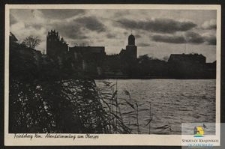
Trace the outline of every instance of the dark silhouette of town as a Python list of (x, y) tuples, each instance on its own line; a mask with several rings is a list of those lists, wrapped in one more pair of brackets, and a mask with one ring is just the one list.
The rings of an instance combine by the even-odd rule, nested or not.
[(196, 54), (171, 54), (169, 58), (168, 62), (156, 59), (152, 59), (146, 55), (137, 58), (137, 47), (135, 44), (135, 37), (131, 34), (128, 38), (128, 44), (125, 49), (122, 49), (119, 54), (113, 55), (106, 55), (104, 47), (83, 46), (79, 46), (69, 47), (66, 43), (63, 38), (60, 39), (59, 33), (53, 30), (48, 32), (47, 39), (47, 55), (58, 62), (67, 63), (72, 70), (76, 71), (78, 67), (78, 70), (83, 72), (91, 77), (98, 78), (215, 78), (216, 70), (216, 62), (212, 63), (206, 63), (206, 57), (202, 55)]
[[(206, 57), (201, 54), (194, 53), (190, 54), (171, 54), (168, 61), (161, 60), (149, 57), (148, 55), (144, 55), (137, 57), (137, 47), (135, 44), (135, 36), (131, 34), (128, 38), (128, 44), (125, 49), (122, 49), (119, 54), (107, 55), (105, 51), (105, 47), (101, 46), (78, 46), (70, 47), (63, 38), (60, 38), (59, 32), (52, 30), (47, 34), (46, 45), (46, 50), (47, 54), (43, 55), (39, 52), (33, 49), (25, 50), (25, 53), (30, 52), (36, 57), (45, 57), (45, 61), (48, 61), (53, 66), (57, 69), (57, 73), (60, 73), (66, 77), (81, 78), (108, 79), (149, 79), (153, 78), (160, 79), (165, 79), (169, 78), (178, 79), (216, 79), (216, 61), (212, 63), (206, 63)], [(38, 59), (44, 59), (42, 58), (35, 58)]]

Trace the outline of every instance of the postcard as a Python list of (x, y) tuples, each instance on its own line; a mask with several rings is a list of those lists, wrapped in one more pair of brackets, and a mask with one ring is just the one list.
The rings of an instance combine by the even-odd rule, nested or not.
[(67, 5), (19, 5), (7, 4), (5, 14), (5, 132), (5, 146), (47, 146), (52, 145), (56, 146), (111, 145), (145, 145), (181, 146), (186, 130), (192, 132), (191, 137), (208, 137), (212, 135), (220, 136), (220, 128), (210, 124), (220, 124), (221, 42), (221, 9), (219, 5), (169, 5), (135, 4), (125, 5), (121, 4), (105, 5), (101, 4), (83, 5), (79, 4)]

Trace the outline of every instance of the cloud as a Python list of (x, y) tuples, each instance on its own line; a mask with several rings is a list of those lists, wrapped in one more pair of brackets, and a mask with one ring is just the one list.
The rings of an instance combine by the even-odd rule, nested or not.
[(81, 9), (75, 9), (71, 10), (67, 9), (44, 9), (40, 10), (44, 15), (46, 18), (55, 19), (64, 19), (68, 18), (82, 14), (85, 14), (85, 10)]
[(36, 24), (25, 24), (25, 28), (29, 28), (30, 27), (34, 28), (38, 30), (42, 28), (44, 26), (41, 24), (34, 23)]
[(109, 33), (105, 35), (107, 36), (106, 37), (110, 39), (115, 38), (117, 36), (114, 34)]
[(213, 20), (206, 21), (202, 24), (202, 28), (205, 29), (210, 29), (208, 30), (212, 29), (216, 29), (217, 27), (216, 20), (215, 19), (211, 19)]
[[(59, 32), (60, 36), (64, 38), (66, 42), (70, 44), (78, 43), (85, 43), (92, 44), (91, 39), (93, 39), (93, 35), (106, 31), (106, 26), (95, 16), (89, 14), (84, 17), (83, 14), (86, 14), (86, 10), (55, 10), (31, 9), (29, 10), (21, 10), (11, 11), (11, 21), (11, 25), (10, 29), (16, 36), (18, 33), (18, 39), (23, 40), (26, 36), (31, 35), (36, 35), (40, 36), (42, 41), (46, 40), (47, 32), (51, 30), (55, 30)], [(45, 49), (44, 42), (43, 42), (41, 49)], [(16, 17), (17, 22), (13, 21)]]
[(130, 11), (125, 9), (126, 10), (120, 11), (116, 11), (113, 16), (115, 18), (117, 18), (131, 14), (130, 13)]
[(59, 32), (61, 36), (66, 37), (72, 39), (86, 39), (87, 37), (84, 32), (84, 30), (82, 30), (82, 26), (79, 24), (72, 22), (68, 22), (66, 23), (57, 23), (54, 25), (54, 29), (58, 31)]
[(150, 38), (154, 41), (159, 42), (171, 43), (176, 44), (188, 43), (195, 44), (203, 44), (203, 43), (211, 45), (216, 45), (216, 37), (214, 36), (203, 36), (197, 33), (193, 32), (188, 32), (183, 35), (184, 36), (178, 35), (154, 35)]
[(90, 34), (90, 31), (98, 32), (96, 33), (102, 32), (106, 30), (105, 26), (96, 18), (91, 16), (87, 17), (80, 17), (72, 20), (66, 21), (59, 21), (55, 22), (49, 26), (53, 26), (55, 30), (59, 31), (62, 36), (67, 37), (71, 39), (79, 39), (79, 40), (83, 39), (87, 39)]
[(16, 18), (11, 14), (10, 15), (10, 25), (12, 25), (18, 22)]
[(216, 37), (214, 36), (206, 36), (208, 37), (204, 37), (206, 41), (207, 44), (210, 45), (216, 45)]
[(150, 31), (160, 33), (174, 33), (178, 31), (187, 31), (197, 26), (196, 24), (190, 21), (178, 21), (171, 19), (163, 19), (159, 18), (157, 19), (153, 19), (145, 21), (140, 21), (125, 19), (121, 19), (117, 21), (118, 24), (124, 28), (132, 29), (136, 29)]
[(71, 41), (71, 44), (69, 45), (70, 47), (77, 46), (89, 46), (93, 44), (93, 41), (88, 40), (86, 39), (82, 39), (84, 40), (75, 41)]
[(185, 38), (188, 43), (190, 43), (199, 44), (204, 42), (204, 36), (203, 38), (200, 34), (193, 32), (188, 32), (185, 34)]
[(184, 37), (182, 36), (175, 36), (169, 35), (171, 36), (167, 35), (168, 36), (162, 35), (153, 35), (152, 38), (153, 41), (159, 42), (174, 43), (178, 44), (181, 43), (185, 43), (186, 42)]
[(45, 35), (46, 35), (46, 29), (43, 27), (39, 29), (37, 29), (31, 26), (26, 26), (25, 23), (24, 23), (20, 21), (21, 22), (14, 23), (16, 24), (11, 25), (10, 29), (10, 33), (11, 31), (17, 38), (19, 43), (20, 43), (27, 37), (31, 35), (35, 36), (39, 36), (37, 37), (40, 38), (41, 42), (36, 48), (42, 51), (44, 51), (45, 48), (46, 36), (42, 36)]
[[(201, 11), (205, 13), (190, 10), (186, 11), (182, 10), (177, 11), (171, 10), (166, 11), (162, 10), (131, 10), (127, 11), (114, 9), (115, 10), (107, 10), (103, 9), (99, 10), (95, 9), (81, 10), (74, 9), (68, 10), (48, 10), (38, 9), (34, 10), (30, 9), (13, 9), (9, 12), (16, 20), (15, 24), (10, 25), (10, 31), (12, 31), (19, 40), (23, 40), (26, 36), (31, 35), (40, 36), (42, 43), (36, 48), (39, 50), (45, 50), (46, 46), (46, 40), (47, 32), (54, 28), (63, 37), (70, 47), (84, 43), (91, 46), (105, 46), (106, 52), (108, 53), (119, 53), (121, 49), (127, 45), (127, 38), (132, 32), (136, 39), (136, 43), (139, 48), (138, 54), (145, 54), (149, 53), (153, 56), (159, 55), (162, 59), (166, 54), (173, 52), (181, 51), (186, 46), (182, 46), (178, 43), (186, 43), (189, 36), (189, 43), (193, 48), (189, 51), (202, 51), (206, 53), (207, 49), (215, 49), (215, 46), (210, 46), (216, 44), (216, 31), (212, 29), (203, 29), (202, 25), (206, 22), (212, 19), (216, 19), (216, 11)], [(200, 35), (197, 35), (193, 33), (185, 34), (185, 32), (189, 32), (194, 31)], [(160, 18), (163, 17), (168, 19), (151, 19), (150, 17)], [(10, 23), (14, 23), (14, 19), (10, 18)], [(208, 52), (209, 57), (213, 57), (212, 53)], [(169, 46), (164, 43), (171, 43)], [(150, 35), (152, 40), (148, 39)], [(122, 18), (126, 18), (123, 21)]]
[(137, 34), (136, 36), (135, 34), (135, 38), (141, 38), (141, 35)]
[(87, 17), (77, 18), (75, 21), (84, 26), (88, 29), (93, 31), (102, 32), (106, 30), (105, 27), (105, 25), (99, 21), (96, 17), (91, 16)]
[(46, 16), (39, 10), (31, 10), (32, 18), (33, 16), (32, 20), (30, 20), (26, 23), (32, 24), (30, 25), (35, 24), (42, 24), (43, 25), (47, 23), (47, 21), (44, 16)]
[(138, 43), (137, 46), (140, 47), (147, 47), (152, 46), (148, 43)]

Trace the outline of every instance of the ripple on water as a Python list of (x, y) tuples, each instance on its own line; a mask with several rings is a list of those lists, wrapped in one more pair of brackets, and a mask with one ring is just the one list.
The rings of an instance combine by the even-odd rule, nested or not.
[[(149, 134), (149, 126), (150, 125), (146, 126), (146, 119), (149, 119), (149, 102), (151, 102), (151, 111), (153, 118), (151, 122), (150, 133), (155, 134), (181, 134), (181, 123), (189, 123), (193, 122), (197, 123), (206, 122), (215, 122), (215, 98), (216, 80), (186, 80), (164, 79), (154, 79), (152, 80), (117, 80), (118, 100), (121, 102), (120, 98), (128, 98), (123, 91), (125, 90), (129, 91), (133, 99), (137, 100), (139, 107), (139, 117), (140, 127), (141, 133)], [(133, 133), (137, 133), (137, 128), (136, 123), (135, 114), (132, 114), (132, 116), (124, 115), (124, 120), (126, 124), (132, 123), (134, 124), (129, 126), (133, 129)], [(131, 110), (129, 106), (124, 108), (121, 108), (123, 112), (128, 112)], [(101, 79), (96, 81), (97, 86), (101, 86)], [(105, 80), (111, 82), (116, 83), (116, 80)]]

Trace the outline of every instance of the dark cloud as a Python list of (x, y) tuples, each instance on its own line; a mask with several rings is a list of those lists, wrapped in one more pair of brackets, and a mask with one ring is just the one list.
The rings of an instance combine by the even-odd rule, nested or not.
[(124, 28), (129, 29), (137, 29), (149, 31), (161, 33), (174, 33), (178, 31), (187, 31), (197, 26), (195, 23), (188, 21), (183, 21), (185, 22), (179, 21), (178, 21), (170, 19), (157, 19), (145, 21), (140, 21), (125, 19), (121, 19), (117, 21), (118, 24)]
[(85, 10), (81, 9), (70, 10), (68, 9), (44, 9), (40, 10), (44, 15), (46, 18), (55, 19), (63, 19), (72, 17), (77, 15), (84, 14), (85, 14)]
[(115, 38), (117, 36), (114, 34), (109, 33), (105, 36), (110, 39), (112, 38)]
[(214, 30), (212, 29), (216, 30), (217, 26), (215, 23), (214, 25), (210, 25), (207, 27), (203, 27), (203, 29)]
[(211, 36), (209, 37), (205, 37), (206, 43), (209, 45), (216, 45), (216, 37), (215, 36)]
[(147, 47), (152, 46), (148, 43), (138, 43), (137, 46), (140, 47)]
[(158, 42), (174, 43), (178, 44), (181, 43), (185, 43), (186, 42), (184, 37), (180, 36), (172, 36), (158, 35), (154, 35), (153, 37), (152, 35), (152, 40)]
[[(87, 39), (88, 37), (88, 32), (86, 29), (93, 31), (100, 32), (102, 32), (106, 30), (104, 25), (94, 17), (80, 17), (82, 18), (78, 18), (66, 23), (62, 21), (63, 22), (59, 22), (49, 25), (49, 27), (54, 26), (54, 29), (60, 32), (61, 35), (68, 38), (73, 39), (79, 39), (79, 40), (83, 39)], [(53, 29), (52, 27), (51, 29)]]
[(106, 30), (104, 24), (99, 21), (96, 17), (91, 16), (89, 17), (85, 17), (79, 18), (75, 20), (74, 21), (80, 24), (81, 24), (88, 29), (93, 31), (102, 32)]
[[(140, 34), (143, 34), (139, 32), (139, 34), (134, 34), (135, 38), (140, 38), (143, 37)], [(127, 32), (127, 31), (124, 32), (123, 33), (125, 36), (129, 36), (130, 34), (132, 34), (132, 31), (131, 32)], [(144, 34), (144, 33), (143, 33)]]
[(141, 35), (137, 34), (136, 36), (135, 34), (135, 38), (141, 38)]
[(205, 44), (215, 45), (216, 43), (216, 37), (212, 36), (208, 37), (202, 36), (200, 34), (193, 32), (186, 32), (184, 36), (176, 35), (154, 35), (150, 38), (154, 41), (159, 42), (171, 43), (180, 44), (185, 43), (200, 44), (207, 43)]
[(122, 33), (125, 35), (128, 35), (128, 32), (126, 31)]
[(10, 15), (10, 25), (12, 25), (18, 22), (15, 17), (11, 14)]
[(55, 27), (50, 29), (54, 29), (58, 31), (59, 31), (60, 35), (67, 38), (74, 39), (86, 39), (87, 37), (83, 30), (82, 29), (81, 25), (73, 22), (63, 23), (64, 22), (60, 23), (57, 23), (53, 25), (50, 25)]
[(200, 34), (193, 32), (187, 32), (185, 35), (185, 37), (187, 41), (187, 42), (197, 44), (203, 43), (204, 41), (204, 36), (203, 38)]

